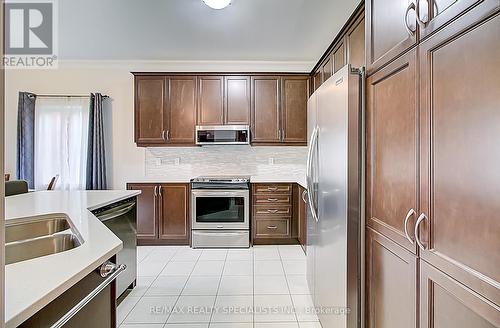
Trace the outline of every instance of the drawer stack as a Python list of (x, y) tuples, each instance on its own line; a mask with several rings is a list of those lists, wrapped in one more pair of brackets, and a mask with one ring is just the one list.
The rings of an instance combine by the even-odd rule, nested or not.
[(253, 240), (254, 244), (284, 243), (288, 243), (292, 242), (293, 208), (293, 184), (280, 183), (278, 184), (253, 184), (252, 191), (252, 211), (253, 223), (252, 227), (253, 233)]

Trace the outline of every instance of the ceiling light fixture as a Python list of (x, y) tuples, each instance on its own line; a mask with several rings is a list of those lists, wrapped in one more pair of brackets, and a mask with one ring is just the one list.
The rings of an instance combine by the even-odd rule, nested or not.
[(223, 9), (230, 5), (231, 1), (232, 0), (202, 0), (206, 5), (214, 9)]

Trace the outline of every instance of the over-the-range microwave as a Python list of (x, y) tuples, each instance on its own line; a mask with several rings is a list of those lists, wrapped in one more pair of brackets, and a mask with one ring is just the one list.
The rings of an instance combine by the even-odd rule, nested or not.
[(248, 125), (216, 125), (212, 126), (196, 126), (196, 145), (248, 145), (250, 142), (250, 133)]

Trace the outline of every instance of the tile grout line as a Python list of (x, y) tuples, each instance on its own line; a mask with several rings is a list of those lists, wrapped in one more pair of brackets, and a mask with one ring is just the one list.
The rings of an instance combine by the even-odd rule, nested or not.
[[(165, 264), (161, 271), (158, 273), (153, 281), (142, 296), (139, 297), (139, 299), (125, 316), (120, 324), (120, 326), (124, 324), (127, 318), (140, 301), (143, 299), (149, 289), (156, 280), (160, 274), (166, 266), (177, 253), (180, 250), (178, 249), (177, 249), (174, 254)], [(154, 252), (153, 251), (152, 249), (150, 253)], [(143, 260), (144, 261), (146, 258), (143, 259)], [(170, 315), (167, 318), (168, 321), (168, 318)], [(148, 256), (150, 255), (149, 253)]]
[(220, 276), (219, 281), (214, 300), (212, 311), (208, 324), (208, 327), (210, 327), (214, 313), (220, 287), (224, 270), (228, 254), (228, 251), (226, 251), (226, 256), (225, 254), (224, 262)]
[(296, 320), (297, 326), (299, 326), (298, 315), (297, 317), (295, 305), (291, 296), (291, 292), (290, 287), (288, 281), (287, 273), (286, 273), (283, 261), (283, 257), (281, 256), (281, 252), (279, 246), (278, 248), (278, 254), (280, 258), (280, 263), (281, 263), (284, 274), (285, 281), (287, 285), (289, 295), (288, 293), (288, 295), (293, 308), (295, 320)]

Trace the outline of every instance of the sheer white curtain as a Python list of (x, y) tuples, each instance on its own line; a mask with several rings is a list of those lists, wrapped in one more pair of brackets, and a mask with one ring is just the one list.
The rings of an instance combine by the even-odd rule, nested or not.
[(53, 176), (59, 175), (59, 179), (56, 185), (56, 189), (63, 190), (72, 190), (85, 189), (86, 183), (86, 166), (89, 117), (89, 99), (82, 97), (63, 97), (59, 98), (47, 97), (39, 97), (36, 102), (35, 115), (35, 190), (45, 190)]

